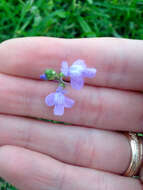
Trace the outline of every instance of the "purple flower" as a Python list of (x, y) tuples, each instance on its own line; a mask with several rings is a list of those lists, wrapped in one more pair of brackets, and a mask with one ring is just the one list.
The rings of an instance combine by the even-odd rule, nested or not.
[(45, 103), (49, 106), (55, 106), (54, 109), (54, 115), (58, 115), (60, 116), (64, 114), (64, 108), (70, 108), (74, 105), (75, 101), (63, 95), (67, 92), (64, 89), (63, 91), (63, 87), (59, 86), (56, 91), (56, 92), (49, 94), (45, 99)]
[(80, 60), (75, 61), (72, 65), (73, 66), (68, 67), (68, 63), (65, 61), (62, 62), (62, 66), (61, 71), (65, 76), (69, 76), (71, 79), (71, 86), (75, 89), (79, 90), (83, 87), (84, 83), (84, 79), (85, 77), (90, 78), (91, 78), (95, 77), (96, 71), (96, 69), (94, 68), (87, 68), (85, 63), (84, 61), (79, 59)]
[(41, 76), (40, 74), (40, 79), (47, 80), (46, 74), (42, 74)]

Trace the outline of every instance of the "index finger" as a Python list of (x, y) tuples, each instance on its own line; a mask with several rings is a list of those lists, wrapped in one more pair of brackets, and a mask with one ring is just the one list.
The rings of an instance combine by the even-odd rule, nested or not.
[(138, 90), (140, 91), (143, 90), (143, 41), (137, 40), (120, 39), (110, 38), (101, 38), (79, 39), (63, 39), (43, 37), (32, 37), (28, 38), (22, 38), (10, 40), (3, 42), (0, 46), (0, 72), (30, 78), (39, 79), (39, 76), (48, 68), (52, 68), (58, 71), (60, 70), (62, 61), (65, 60), (72, 64), (72, 62), (78, 59), (84, 59), (88, 67), (95, 67), (97, 70), (97, 74), (95, 78), (91, 80), (86, 79), (86, 83), (88, 84), (107, 87), (112, 87), (121, 89)]

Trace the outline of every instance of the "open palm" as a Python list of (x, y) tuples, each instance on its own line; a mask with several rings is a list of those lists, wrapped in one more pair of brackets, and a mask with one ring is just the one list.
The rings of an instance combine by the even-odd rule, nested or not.
[[(131, 153), (128, 141), (124, 134), (125, 131), (143, 132), (143, 126), (143, 42), (138, 40), (130, 40), (109, 38), (83, 39), (61, 39), (42, 37), (34, 37), (32, 38), (20, 38), (7, 41), (0, 44), (0, 146), (0, 175), (9, 182), (13, 184), (21, 190), (126, 190), (142, 190), (143, 187), (138, 179), (120, 176), (125, 172), (129, 165)], [(57, 83), (49, 81), (43, 81), (39, 79), (40, 75), (48, 68), (52, 68), (59, 72), (61, 67), (61, 63), (64, 59), (71, 64), (78, 59), (84, 59), (88, 67), (97, 69), (97, 74), (95, 78), (86, 80), (84, 88), (78, 91), (73, 90), (68, 84), (67, 88), (69, 97), (74, 99), (76, 103), (71, 109), (66, 109), (63, 116), (54, 116), (53, 112), (53, 108), (46, 106), (44, 100), (47, 95), (56, 90)], [(71, 123), (68, 125), (56, 124), (36, 119), (41, 118)]]

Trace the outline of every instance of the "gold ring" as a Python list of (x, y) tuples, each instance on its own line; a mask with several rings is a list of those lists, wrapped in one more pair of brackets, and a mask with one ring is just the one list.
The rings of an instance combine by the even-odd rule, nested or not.
[(129, 132), (129, 133), (126, 134), (126, 135), (128, 138), (131, 149), (131, 158), (129, 166), (127, 170), (125, 171), (124, 176), (131, 177), (135, 176), (138, 172), (141, 166), (143, 158), (143, 145), (141, 141), (141, 138), (136, 135), (138, 134), (134, 133)]

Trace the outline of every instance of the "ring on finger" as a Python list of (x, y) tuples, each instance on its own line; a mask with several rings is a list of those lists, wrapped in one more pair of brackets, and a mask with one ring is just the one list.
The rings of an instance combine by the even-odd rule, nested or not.
[(131, 158), (129, 166), (123, 175), (128, 177), (132, 177), (136, 175), (139, 171), (142, 164), (143, 156), (143, 146), (142, 142), (141, 137), (137, 136), (137, 134), (136, 133), (132, 133), (130, 132), (125, 134), (127, 136), (131, 149)]

